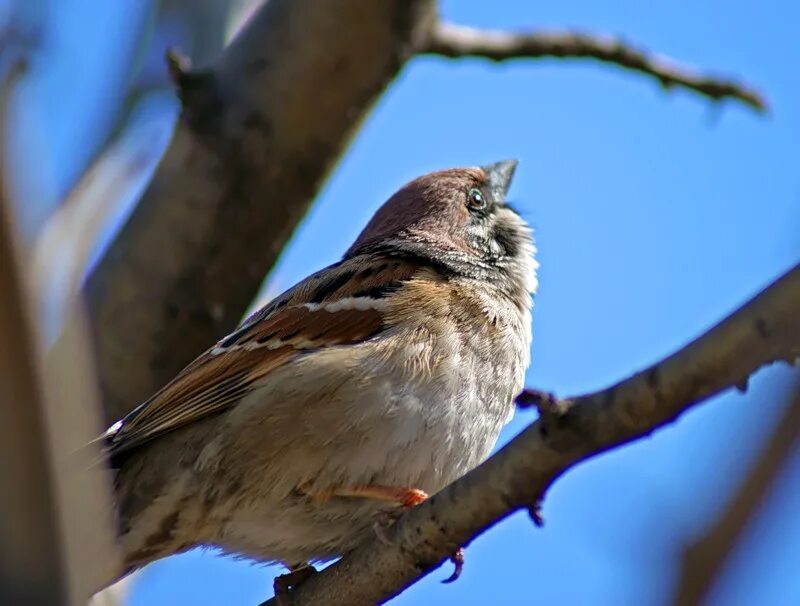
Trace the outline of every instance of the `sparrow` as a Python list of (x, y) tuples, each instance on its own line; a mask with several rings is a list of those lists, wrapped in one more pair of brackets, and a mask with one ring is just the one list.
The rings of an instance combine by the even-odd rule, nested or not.
[(517, 162), (509, 160), (487, 166), (444, 170), (419, 177), (398, 190), (377, 212), (340, 261), (306, 278), (246, 319), (236, 330), (205, 351), (157, 393), (111, 427), (105, 435), (110, 460), (115, 470), (120, 542), (126, 564), (121, 576), (153, 561), (200, 545), (261, 562), (281, 562), (293, 570), (341, 556), (373, 535), (376, 515), (416, 505), (485, 460), (514, 410), (513, 398), (521, 389), (530, 354), (532, 296), (537, 286), (532, 231), (505, 199)]

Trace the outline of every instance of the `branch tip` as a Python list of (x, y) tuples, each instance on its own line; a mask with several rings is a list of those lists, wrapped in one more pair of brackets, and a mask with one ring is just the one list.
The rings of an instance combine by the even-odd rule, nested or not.
[(760, 92), (749, 86), (731, 79), (702, 74), (691, 68), (642, 50), (618, 37), (568, 31), (543, 31), (515, 32), (474, 28), (441, 22), (431, 32), (427, 45), (419, 52), (452, 58), (481, 57), (498, 62), (510, 59), (529, 58), (591, 59), (633, 71), (655, 79), (666, 92), (679, 87), (692, 91), (713, 101), (735, 100), (762, 114), (769, 112), (766, 100)]
[(535, 526), (538, 528), (543, 528), (545, 524), (545, 521), (541, 511), (542, 507), (542, 500), (540, 499), (534, 504), (528, 507), (528, 513)]
[(184, 111), (183, 117), (197, 129), (207, 128), (213, 121), (208, 119), (209, 116), (219, 116), (222, 112), (217, 93), (214, 73), (209, 70), (193, 70), (191, 59), (174, 46), (166, 51), (166, 59), (168, 72)]
[(183, 87), (183, 80), (185, 76), (191, 69), (191, 60), (176, 47), (169, 47), (166, 52), (165, 57), (170, 78), (174, 85), (179, 89)]
[(534, 407), (538, 410), (540, 417), (548, 417), (559, 416), (565, 412), (566, 408), (566, 403), (559, 400), (554, 393), (546, 391), (534, 389), (524, 389), (517, 397), (515, 401), (518, 407), (522, 409), (526, 409)]

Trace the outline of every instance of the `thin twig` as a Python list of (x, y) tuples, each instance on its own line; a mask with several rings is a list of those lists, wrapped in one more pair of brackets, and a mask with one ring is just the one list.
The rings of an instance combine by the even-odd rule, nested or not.
[(664, 57), (648, 53), (616, 37), (566, 31), (546, 31), (514, 32), (481, 29), (441, 22), (432, 32), (427, 46), (422, 49), (423, 53), (434, 54), (452, 58), (471, 56), (481, 57), (497, 61), (519, 58), (534, 58), (591, 59), (619, 66), (654, 78), (666, 89), (677, 87), (688, 89), (713, 100), (736, 99), (760, 113), (767, 112), (767, 102), (758, 91), (746, 85), (730, 79), (715, 77), (700, 73), (691, 67), (680, 65)]
[[(282, 602), (298, 605), (361, 605), (383, 603), (432, 570), (490, 526), (519, 509), (535, 506), (556, 479), (581, 461), (644, 436), (676, 420), (683, 412), (724, 390), (738, 384), (766, 364), (782, 360), (794, 362), (800, 353), (800, 324), (797, 320), (797, 310), (800, 306), (800, 264), (716, 326), (668, 358), (601, 392), (558, 402), (550, 414), (536, 422), (480, 466), (403, 516), (387, 533), (388, 543), (374, 539), (292, 591)], [(264, 605), (276, 605), (274, 598)]]

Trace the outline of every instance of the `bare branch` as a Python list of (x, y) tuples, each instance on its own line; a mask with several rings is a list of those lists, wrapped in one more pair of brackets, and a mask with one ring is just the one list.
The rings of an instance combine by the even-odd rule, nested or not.
[[(34, 332), (31, 321), (20, 259), (20, 243), (16, 241), (11, 208), (7, 201), (5, 182), (0, 172), (0, 326), (4, 327), (0, 343), (0, 437), (0, 602), (5, 603), (60, 604), (66, 602), (67, 588), (66, 567), (58, 548), (60, 532), (58, 513), (54, 498), (52, 461), (47, 453), (46, 425), (42, 391), (39, 380)], [(6, 91), (0, 91), (3, 106)]]
[(73, 302), (80, 291), (86, 271), (99, 242), (131, 207), (133, 202), (149, 180), (150, 174), (148, 170), (154, 167), (172, 134), (169, 115), (154, 121), (152, 106), (162, 93), (140, 95), (126, 119), (124, 127), (107, 142), (102, 152), (87, 169), (69, 194), (43, 225), (36, 240), (32, 257), (30, 274), (38, 295), (38, 314), (46, 347), (51, 346), (64, 327)]
[(310, 0), (271, 0), (262, 6), (209, 72), (186, 72), (173, 62), (173, 76), (179, 81), (184, 110), (170, 147), (146, 193), (104, 259), (90, 277), (87, 288), (107, 420), (123, 415), (174, 376), (191, 358), (236, 325), (357, 126), (380, 93), (400, 69), (435, 19), (433, 0), (375, 2), (371, 0), (343, 0), (321, 3)]
[[(3, 334), (0, 344), (0, 519), (0, 604), (82, 604), (118, 564), (111, 521), (113, 511), (109, 470), (99, 468), (89, 471), (86, 459), (74, 453), (99, 431), (97, 402), (89, 386), (88, 343), (79, 323), (71, 322), (54, 348), (43, 356), (32, 306), (33, 297), (25, 274), (31, 263), (15, 237), (14, 212), (6, 189), (4, 153), (0, 145), (0, 324)], [(24, 67), (24, 62), (11, 68), (9, 78), (0, 85), (0, 115), (5, 115), (6, 96)], [(97, 457), (100, 450), (87, 448), (81, 452), (86, 458)]]
[[(548, 405), (548, 414), (533, 424), (486, 462), (403, 516), (386, 534), (389, 544), (376, 540), (345, 556), (342, 560), (306, 581), (283, 600), (294, 605), (359, 604), (379, 604), (394, 596), (416, 580), (435, 569), (461, 545), (465, 545), (490, 526), (519, 509), (535, 507), (547, 489), (562, 474), (585, 459), (644, 436), (676, 420), (684, 411), (732, 386), (740, 385), (763, 365), (782, 360), (794, 361), (800, 353), (800, 324), (797, 320), (797, 310), (800, 306), (800, 264), (716, 326), (668, 358), (603, 391)], [(264, 605), (276, 604), (274, 598)], [(541, 394), (533, 400), (542, 401)]]
[(748, 522), (754, 518), (790, 458), (800, 444), (800, 388), (794, 393), (770, 435), (764, 437), (764, 449), (724, 511), (710, 529), (685, 549), (681, 569), (681, 575), (674, 601), (675, 605), (689, 605), (707, 603), (709, 593), (723, 570), (726, 563), (748, 527)]
[(446, 23), (440, 23), (421, 52), (453, 58), (470, 56), (481, 57), (497, 61), (521, 58), (591, 59), (619, 66), (654, 78), (666, 89), (677, 87), (688, 89), (708, 98), (718, 101), (728, 98), (738, 100), (760, 113), (767, 112), (767, 103), (761, 94), (753, 88), (729, 79), (719, 78), (699, 73), (695, 69), (675, 63), (668, 59), (651, 54), (628, 44), (620, 38), (565, 31), (512, 32), (480, 29)]

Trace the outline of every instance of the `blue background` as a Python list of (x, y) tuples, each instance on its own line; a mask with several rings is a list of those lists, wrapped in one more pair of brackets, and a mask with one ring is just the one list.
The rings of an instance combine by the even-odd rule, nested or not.
[[(534, 315), (534, 343), (527, 383), (566, 396), (601, 388), (660, 358), (690, 340), (798, 261), (800, 217), (800, 45), (797, 40), (800, 4), (779, 0), (760, 3), (725, 0), (486, 2), (444, 2), (443, 16), (462, 23), (501, 28), (568, 26), (617, 34), (681, 61), (748, 79), (766, 93), (772, 110), (765, 118), (736, 103), (716, 105), (683, 90), (667, 93), (648, 79), (592, 62), (515, 61), (497, 65), (480, 60), (414, 59), (377, 104), (265, 285), (266, 298), (339, 257), (381, 202), (405, 181), (429, 170), (516, 157), (521, 161), (511, 195), (536, 230), (541, 270)], [(544, 504), (545, 529), (536, 529), (525, 514), (517, 514), (469, 545), (463, 577), (452, 586), (438, 583), (451, 571), (438, 570), (397, 598), (393, 604), (666, 604), (673, 594), (683, 546), (701, 534), (726, 504), (785, 405), (792, 372), (777, 367), (757, 374), (746, 394), (726, 393), (645, 440), (584, 463), (555, 483)], [(164, 77), (163, 48), (174, 43), (190, 53), (210, 52), (216, 41), (184, 18), (189, 3), (172, 2), (161, 8), (141, 0), (40, 2), (0, 3), (0, 17), (18, 33), (19, 47), (31, 57), (31, 69), (14, 88), (4, 120), (8, 165), (24, 235), (32, 242), (46, 220), (110, 139), (122, 161), (143, 144), (154, 153), (136, 177), (119, 185), (108, 202), (118, 220), (131, 206), (165, 144), (178, 108)], [(800, 604), (800, 455), (797, 451), (714, 591), (713, 604)], [(128, 601), (131, 606), (256, 604), (271, 592), (271, 579), (281, 571), (198, 551), (148, 566), (133, 582)], [(534, 419), (534, 413), (520, 412), (502, 435), (503, 443)]]

